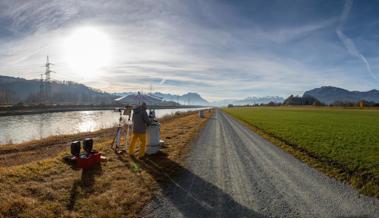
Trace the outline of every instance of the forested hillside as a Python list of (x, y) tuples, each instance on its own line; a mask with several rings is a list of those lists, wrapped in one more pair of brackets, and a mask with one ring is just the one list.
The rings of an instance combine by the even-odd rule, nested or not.
[(27, 104), (42, 104), (46, 103), (53, 104), (87, 105), (92, 104), (96, 105), (105, 104), (111, 104), (116, 97), (113, 95), (88, 87), (84, 85), (69, 81), (51, 81), (51, 91), (46, 95), (44, 91), (46, 84), (44, 83), (43, 93), (40, 92), (40, 86), (41, 84), (39, 80), (28, 80), (21, 78), (17, 78), (5, 76), (0, 76), (0, 104), (5, 105), (20, 104), (18, 103)]

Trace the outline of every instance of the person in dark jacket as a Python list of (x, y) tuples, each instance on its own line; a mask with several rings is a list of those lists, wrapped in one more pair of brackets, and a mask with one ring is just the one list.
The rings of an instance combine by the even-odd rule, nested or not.
[(143, 102), (142, 105), (133, 109), (133, 135), (131, 143), (129, 149), (129, 154), (132, 155), (134, 154), (134, 151), (137, 140), (138, 139), (140, 143), (139, 158), (141, 158), (145, 155), (146, 139), (146, 130), (147, 126), (151, 124), (151, 121), (146, 111), (147, 108), (146, 103)]

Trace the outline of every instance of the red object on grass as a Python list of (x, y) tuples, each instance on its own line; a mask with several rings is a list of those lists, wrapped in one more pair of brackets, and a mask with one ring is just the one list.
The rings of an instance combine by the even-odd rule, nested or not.
[(76, 166), (79, 168), (87, 169), (99, 163), (100, 163), (101, 155), (101, 153), (95, 151), (85, 155), (81, 155), (76, 158)]

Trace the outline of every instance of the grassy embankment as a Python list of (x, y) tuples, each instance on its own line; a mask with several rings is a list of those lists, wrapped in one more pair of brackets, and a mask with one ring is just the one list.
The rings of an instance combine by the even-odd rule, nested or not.
[[(141, 161), (131, 158), (125, 154), (117, 156), (110, 148), (113, 136), (106, 136), (95, 141), (95, 149), (100, 150), (109, 160), (94, 168), (86, 171), (75, 170), (63, 162), (62, 158), (69, 153), (68, 147), (53, 156), (36, 161), (11, 167), (0, 167), (0, 217), (135, 217), (142, 208), (153, 196), (159, 192), (159, 186), (167, 184), (167, 175), (171, 176), (177, 173), (190, 147), (190, 142), (205, 123), (207, 119), (199, 119), (197, 112), (171, 118), (167, 118), (161, 121), (161, 137), (165, 142), (165, 147), (160, 155), (150, 156), (147, 160)], [(211, 113), (206, 113), (208, 119)]]
[(257, 108), (232, 108), (224, 109), (227, 113), (248, 124), (253, 130), (275, 144), (278, 145), (298, 158), (329, 175), (340, 180), (347, 181), (354, 187), (358, 189), (364, 194), (379, 197), (379, 110), (366, 110), (334, 108), (335, 109), (325, 108), (287, 107), (261, 107)]
[(116, 130), (116, 128), (109, 128), (91, 132), (84, 132), (76, 134), (64, 135), (51, 136), (47, 138), (40, 140), (34, 140), (18, 144), (0, 144), (0, 167), (13, 166), (28, 163), (34, 161), (48, 158), (56, 155), (63, 150), (67, 150), (69, 142), (76, 140), (82, 140), (85, 138), (90, 137), (97, 141), (103, 141), (112, 136)]

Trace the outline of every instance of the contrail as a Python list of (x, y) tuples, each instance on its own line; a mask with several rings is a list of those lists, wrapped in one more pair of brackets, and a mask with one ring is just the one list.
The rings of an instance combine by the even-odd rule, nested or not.
[(338, 37), (344, 45), (347, 50), (349, 53), (351, 55), (362, 60), (366, 66), (367, 70), (374, 79), (377, 79), (376, 75), (373, 73), (370, 65), (366, 58), (359, 51), (352, 40), (342, 32), (342, 28), (345, 23), (353, 4), (353, 0), (346, 0), (342, 14), (341, 14), (339, 26), (337, 27), (336, 32)]
[(163, 77), (161, 81), (160, 81), (159, 85), (163, 85), (166, 81), (165, 77), (164, 79)]
[(346, 0), (345, 3), (343, 11), (340, 18), (340, 24), (338, 28), (336, 29), (341, 29), (347, 18), (350, 12), (351, 8), (353, 4), (353, 0)]
[(23, 56), (20, 58), (12, 62), (14, 63), (11, 64), (17, 64), (29, 58), (35, 54), (36, 54), (42, 50), (48, 47), (47, 45), (42, 47), (41, 47), (24, 56)]

